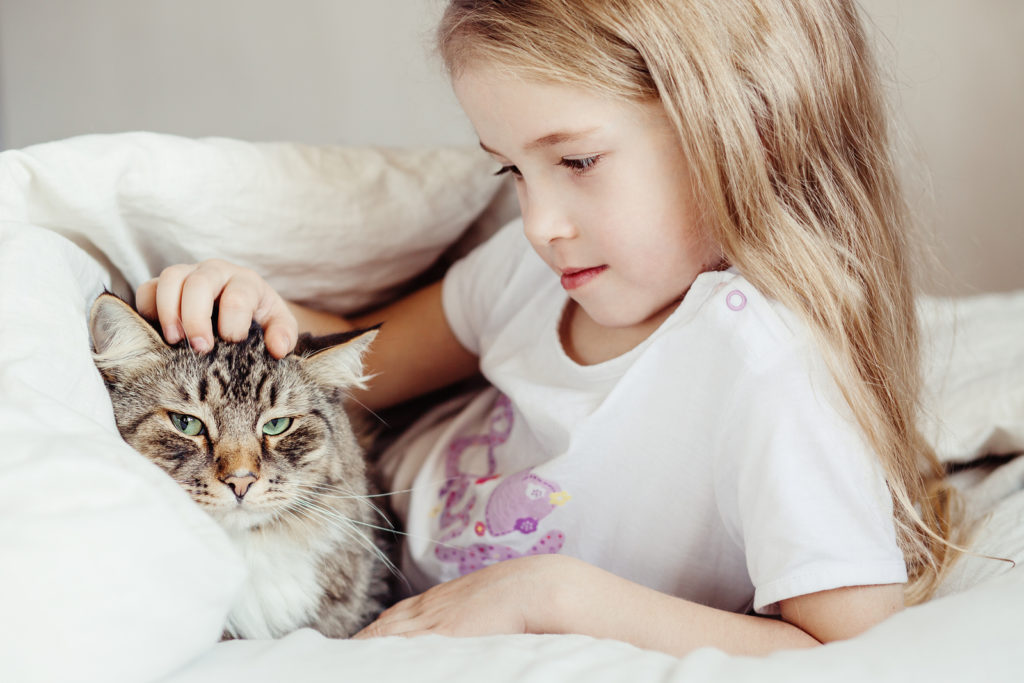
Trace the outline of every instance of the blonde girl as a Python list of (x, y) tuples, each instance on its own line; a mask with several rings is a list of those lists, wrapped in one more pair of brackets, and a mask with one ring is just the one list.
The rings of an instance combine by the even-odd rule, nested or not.
[(170, 268), (138, 291), (139, 310), (160, 320), (168, 342), (187, 338), (200, 352), (213, 346), (210, 310), (220, 300), (219, 334), (229, 340), (243, 337), (252, 318), (264, 326), (269, 350), (279, 357), (291, 349), (299, 329), (326, 332), (385, 321), (366, 363), (374, 381), (357, 399), (372, 408), (386, 407), (481, 371), (495, 388), (403, 441), (395, 484), (414, 491), (400, 506), (409, 535), (403, 568), (421, 593), (390, 608), (359, 636), (574, 631), (678, 654), (706, 645), (751, 655), (852, 637), (929, 594), (948, 560), (952, 517), (941, 469), (916, 425), (920, 384), (905, 211), (894, 174), (878, 74), (853, 0), (451, 0), (439, 28), (440, 47), (457, 95), (484, 148), (515, 181), (523, 216), (449, 271), (444, 280), (370, 316), (351, 322), (286, 303), (254, 273), (219, 261)]

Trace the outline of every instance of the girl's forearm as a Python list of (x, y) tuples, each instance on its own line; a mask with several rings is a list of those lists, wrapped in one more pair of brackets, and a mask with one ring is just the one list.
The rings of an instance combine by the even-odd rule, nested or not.
[(549, 584), (551, 590), (535, 619), (530, 619), (529, 630), (536, 632), (575, 633), (626, 641), (642, 648), (662, 651), (679, 656), (701, 647), (714, 647), (733, 654), (760, 655), (777, 650), (811, 647), (821, 643), (800, 628), (781, 620), (731, 613), (671, 596), (631, 582), (572, 558), (557, 556), (559, 581)]
[(288, 308), (297, 321), (299, 333), (309, 332), (315, 335), (323, 335), (349, 331), (355, 327), (348, 321), (334, 314), (310, 308), (291, 302), (287, 302)]
[(289, 309), (296, 318), (300, 332), (308, 331), (318, 335), (340, 332), (382, 324), (379, 332), (364, 359), (364, 372), (374, 377), (369, 390), (353, 392), (354, 398), (366, 408), (375, 410), (388, 407), (471, 376), (478, 371), (478, 359), (463, 347), (450, 328), (443, 310), (440, 280), (375, 311), (348, 319), (289, 303)]

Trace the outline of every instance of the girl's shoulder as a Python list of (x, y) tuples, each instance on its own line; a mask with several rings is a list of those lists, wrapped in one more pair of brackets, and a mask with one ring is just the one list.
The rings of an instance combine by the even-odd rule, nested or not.
[(787, 359), (804, 358), (813, 350), (813, 340), (806, 324), (786, 306), (763, 293), (733, 267), (723, 271), (709, 271), (698, 276), (676, 314), (670, 318), (667, 332), (671, 335), (685, 329), (688, 335), (698, 335), (705, 340), (701, 345), (717, 353), (733, 355), (750, 370), (766, 370)]
[[(848, 410), (833, 377), (826, 356), (806, 323), (788, 307), (761, 292), (738, 271), (730, 270), (702, 274), (691, 290), (696, 295), (690, 320), (686, 358), (674, 362), (719, 384), (731, 386), (732, 397), (743, 396), (741, 403), (764, 412), (767, 406), (777, 405), (780, 395), (803, 396), (816, 405), (831, 405), (830, 409), (846, 415)], [(682, 348), (682, 339), (677, 344), (670, 342), (669, 348)]]

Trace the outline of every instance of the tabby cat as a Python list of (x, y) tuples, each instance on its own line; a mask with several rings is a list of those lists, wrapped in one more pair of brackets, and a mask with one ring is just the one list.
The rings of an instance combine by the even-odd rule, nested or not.
[(374, 330), (314, 339), (305, 335), (294, 353), (278, 361), (267, 353), (260, 327), (254, 324), (247, 340), (239, 343), (219, 342), (209, 354), (196, 355), (184, 341), (170, 347), (149, 323), (118, 297), (103, 293), (92, 306), (90, 323), (95, 359), (110, 394), (118, 428), (124, 440), (163, 469), (226, 530), (248, 564), (249, 578), (226, 623), (225, 636), (245, 638), (273, 638), (308, 625), (331, 637), (348, 637), (379, 613), (386, 588), (384, 561), (374, 529), (382, 524), (368, 498), (369, 486), (364, 457), (342, 405), (347, 389), (363, 384), (361, 355), (376, 334)]

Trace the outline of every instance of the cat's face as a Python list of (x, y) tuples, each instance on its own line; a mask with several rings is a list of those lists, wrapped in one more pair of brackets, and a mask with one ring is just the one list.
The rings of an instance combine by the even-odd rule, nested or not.
[(236, 344), (218, 343), (208, 355), (196, 355), (183, 343), (169, 347), (148, 323), (116, 297), (104, 295), (94, 304), (91, 323), (96, 361), (110, 393), (119, 430), (128, 443), (163, 469), (226, 528), (245, 529), (311, 512), (309, 506), (331, 487), (331, 495), (345, 495), (345, 482), (350, 482), (352, 496), (365, 495), (363, 457), (341, 405), (346, 389), (362, 383), (360, 355), (372, 337), (372, 331), (309, 355), (292, 355), (277, 361), (267, 353), (261, 332), (256, 325), (247, 340)]

